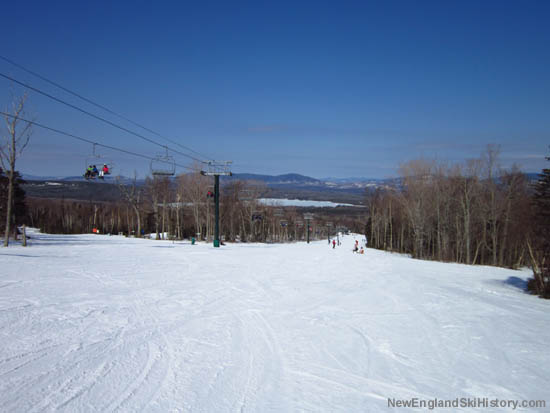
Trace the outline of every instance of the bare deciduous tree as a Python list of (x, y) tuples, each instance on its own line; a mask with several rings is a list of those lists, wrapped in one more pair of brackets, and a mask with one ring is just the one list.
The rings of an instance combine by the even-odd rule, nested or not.
[(136, 236), (141, 237), (141, 199), (143, 192), (143, 188), (139, 187), (137, 183), (137, 175), (138, 174), (134, 173), (134, 177), (130, 185), (126, 185), (121, 181), (120, 177), (117, 177), (117, 184), (122, 195), (125, 200), (129, 206), (131, 206), (135, 214), (137, 223), (137, 231)]
[(159, 240), (160, 238), (160, 215), (159, 211), (160, 197), (160, 180), (157, 176), (152, 178), (146, 178), (145, 187), (146, 193), (150, 200), (154, 215), (156, 239)]
[(397, 247), (398, 251), (410, 253), (415, 257), (474, 264), (490, 264), (517, 268), (526, 263), (528, 252), (526, 244), (532, 221), (530, 209), (529, 184), (524, 174), (514, 167), (509, 170), (498, 168), (498, 148), (489, 147), (484, 159), (476, 159), (450, 166), (442, 163), (432, 163), (424, 161), (415, 161), (404, 164), (401, 169), (402, 188), (369, 190), (366, 195), (366, 203), (369, 213), (365, 232), (369, 239), (369, 245), (375, 248), (390, 249)]
[[(32, 131), (31, 123), (26, 122), (20, 118), (24, 115), (24, 109), (27, 96), (26, 94), (20, 97), (14, 97), (10, 106), (7, 111), (10, 114), (5, 116), (6, 135), (2, 137), (2, 141), (0, 144), (0, 160), (2, 167), (6, 172), (8, 180), (8, 192), (6, 210), (6, 221), (4, 243), (5, 248), (9, 245), (9, 236), (12, 226), (13, 214), (14, 183), (16, 162), (28, 144)], [(17, 231), (17, 229), (14, 222), (14, 230)]]
[(403, 200), (403, 204), (409, 220), (414, 240), (413, 256), (422, 258), (424, 254), (424, 249), (425, 239), (428, 233), (428, 229), (430, 209), (430, 202), (429, 198), (432, 193), (431, 187), (433, 179), (432, 174), (433, 162), (422, 160), (414, 160), (400, 166), (400, 172), (404, 182)]
[[(208, 177), (201, 175), (197, 167), (197, 172), (178, 176), (178, 192), (180, 193), (183, 200), (191, 209), (195, 225), (195, 233), (200, 233), (203, 237), (207, 236), (209, 228), (207, 224), (209, 211), (208, 212), (208, 200), (206, 197), (208, 187), (211, 181)], [(203, 231), (202, 229), (205, 224), (207, 228)]]

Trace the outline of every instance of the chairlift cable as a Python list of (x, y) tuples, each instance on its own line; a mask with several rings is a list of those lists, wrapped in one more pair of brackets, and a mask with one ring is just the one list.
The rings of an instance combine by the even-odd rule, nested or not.
[(87, 115), (110, 125), (121, 130), (138, 137), (148, 142), (164, 148), (167, 148), (171, 151), (194, 160), (201, 163), (205, 161), (168, 147), (142, 135), (117, 124), (74, 105), (36, 88), (25, 83), (17, 80), (12, 77), (0, 72), (0, 77), (3, 77), (28, 89), (36, 92), (51, 99)]
[[(149, 156), (130, 151), (120, 148), (96, 142), (90, 139), (85, 138), (54, 128), (47, 126), (37, 122), (26, 119), (1, 111), (0, 112), (1, 115), (20, 120), (37, 127), (56, 133), (79, 140), (90, 144), (95, 145), (130, 155), (147, 159), (151, 161), (157, 159)], [(187, 169), (193, 171), (196, 169), (176, 163), (175, 165), (181, 168)]]
[(19, 64), (1, 55), (0, 58), (1, 59), (18, 68), (50, 84), (82, 100), (101, 109), (126, 121), (153, 134), (166, 140), (187, 150), (196, 154), (197, 155), (206, 159), (210, 159), (211, 158), (188, 147), (170, 139), (157, 132), (134, 121), (120, 114), (73, 91)]

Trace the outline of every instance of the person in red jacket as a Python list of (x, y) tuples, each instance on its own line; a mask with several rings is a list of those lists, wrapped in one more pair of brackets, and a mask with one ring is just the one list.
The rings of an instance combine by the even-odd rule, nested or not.
[(99, 171), (99, 177), (100, 179), (104, 179), (104, 175), (109, 174), (109, 169), (107, 165), (105, 164), (103, 164), (103, 166)]

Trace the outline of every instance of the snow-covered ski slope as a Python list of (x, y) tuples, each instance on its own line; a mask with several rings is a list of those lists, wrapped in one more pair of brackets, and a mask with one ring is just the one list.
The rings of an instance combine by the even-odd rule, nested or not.
[(550, 399), (550, 302), (523, 293), (519, 288), (530, 273), (496, 268), (428, 262), (368, 249), (364, 255), (351, 253), (354, 236), (345, 236), (343, 245), (333, 250), (326, 241), (280, 245), (238, 244), (215, 249), (209, 245), (133, 239), (95, 235), (70, 236), (34, 234), (29, 247), (0, 248), (0, 412), (64, 411), (69, 412), (155, 411), (216, 412), (377, 412), (389, 409), (387, 399), (482, 397), (517, 400), (536, 399)]

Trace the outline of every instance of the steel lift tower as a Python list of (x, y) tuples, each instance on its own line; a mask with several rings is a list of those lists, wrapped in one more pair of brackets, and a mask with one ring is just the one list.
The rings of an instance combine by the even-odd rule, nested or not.
[(215, 181), (214, 190), (215, 212), (215, 231), (213, 243), (214, 247), (220, 247), (219, 224), (219, 196), (220, 192), (219, 187), (219, 177), (222, 175), (231, 176), (230, 166), (233, 161), (209, 161), (204, 163), (205, 168), (201, 172), (202, 175), (209, 176), (214, 176)]

